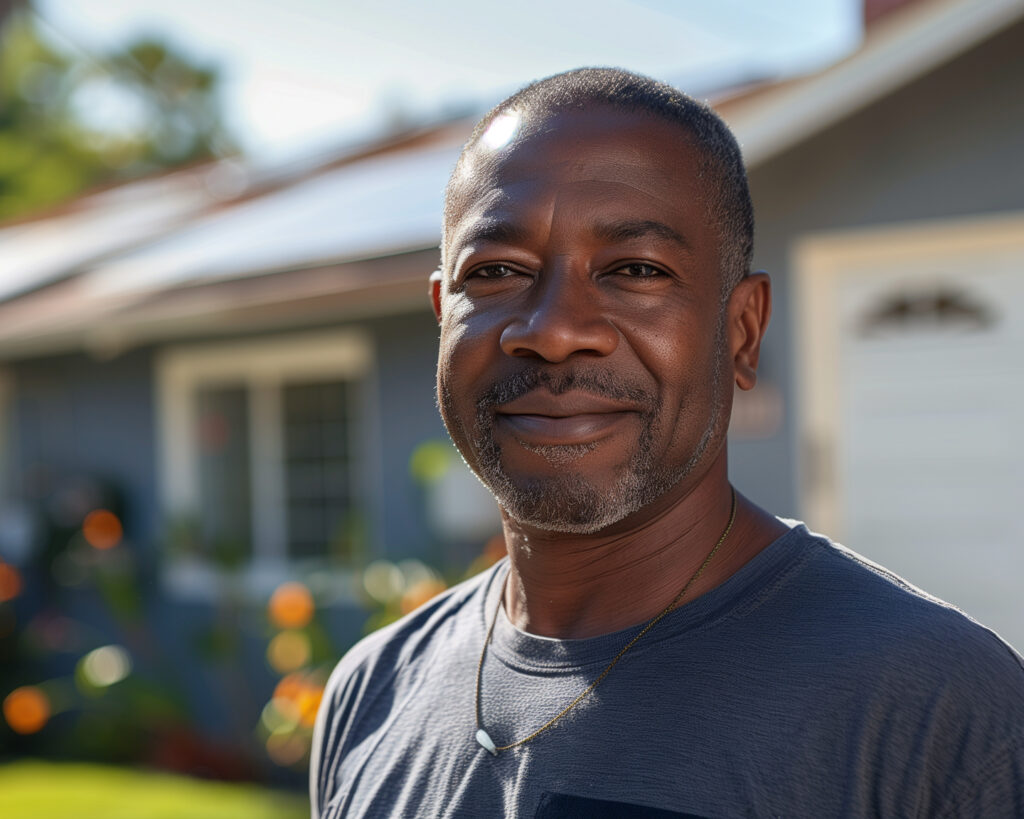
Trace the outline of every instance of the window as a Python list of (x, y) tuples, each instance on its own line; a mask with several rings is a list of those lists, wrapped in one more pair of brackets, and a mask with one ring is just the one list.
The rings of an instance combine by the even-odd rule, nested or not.
[(361, 504), (358, 449), (362, 384), (371, 362), (370, 346), (363, 336), (350, 332), (331, 332), (171, 349), (161, 356), (157, 369), (160, 417), (162, 496), (172, 550), (179, 560), (212, 568), (245, 567), (250, 575), (279, 578), (290, 564), (343, 566), (351, 562), (357, 546)]
[(286, 517), (289, 555), (296, 558), (321, 556), (328, 546), (347, 557), (351, 547), (346, 543), (345, 531), (352, 507), (350, 447), (348, 437), (349, 384), (341, 381), (285, 385), (283, 392), (283, 413)]
[(197, 452), (198, 480), (197, 541), (202, 544), (207, 557), (218, 556), (223, 562), (235, 562), (250, 557), (252, 500), (249, 449), (250, 431), (247, 388), (243, 385), (225, 386), (202, 386), (195, 391), (194, 397), (196, 416), (194, 435)]

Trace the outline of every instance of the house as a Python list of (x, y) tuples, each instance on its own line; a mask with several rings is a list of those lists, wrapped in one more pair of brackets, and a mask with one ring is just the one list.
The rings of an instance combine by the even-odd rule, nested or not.
[[(0, 494), (11, 508), (66, 475), (100, 476), (123, 495), (125, 537), (153, 559), (168, 606), (210, 606), (222, 592), (225, 566), (236, 567), (247, 595), (264, 597), (283, 577), (307, 578), (324, 602), (352, 618), (359, 596), (349, 590), (353, 570), (369, 560), (419, 558), (438, 566), (465, 560), (495, 526), (491, 504), (454, 458), (423, 484), (410, 473), (410, 459), (444, 437), (432, 398), (437, 329), (426, 299), (426, 277), (437, 265), (442, 187), (472, 122), (458, 119), (294, 167), (263, 173), (231, 163), (194, 168), (82, 198), (58, 212), (0, 229)], [(755, 264), (773, 274), (776, 312), (763, 350), (761, 383), (738, 399), (729, 443), (734, 483), (773, 511), (799, 517), (972, 613), (1024, 646), (1024, 603), (1016, 589), (1024, 527), (1016, 508), (1024, 485), (1024, 377), (1017, 355), (1024, 338), (1024, 9), (1019, 0), (919, 0), (907, 3), (869, 2), (866, 38), (858, 51), (815, 74), (741, 90), (714, 102), (745, 148), (758, 223)], [(0, 554), (27, 555), (33, 529), (16, 513), (0, 519)]]
[[(167, 701), (186, 700), (206, 734), (247, 738), (279, 680), (295, 663), (268, 656), (267, 600), (284, 580), (299, 579), (313, 591), (329, 640), (301, 636), (299, 665), (327, 663), (362, 634), (369, 608), (441, 570), (465, 569), (499, 527), (492, 500), (452, 454), (433, 400), (437, 329), (426, 299), (428, 274), (437, 267), (437, 219), (444, 185), (469, 125), (459, 122), (289, 167), (257, 171), (229, 162), (191, 168), (84, 197), (51, 214), (0, 229), (0, 560), (20, 567), (28, 582), (20, 620), (34, 622), (48, 610), (71, 611), (99, 642), (127, 642), (132, 657), (150, 656), (148, 673), (162, 684), (173, 681)], [(131, 612), (111, 619), (112, 600), (96, 601), (99, 553), (120, 539), (120, 563), (130, 562)], [(82, 652), (66, 644), (44, 673), (73, 675)], [(90, 512), (112, 512), (116, 534), (90, 538)], [(359, 570), (376, 561), (378, 582), (364, 584)]]
[(778, 295), (763, 376), (779, 389), (785, 405), (778, 431), (755, 440), (735, 441), (735, 479), (778, 510), (793, 510), (811, 524), (989, 624), (1018, 646), (1024, 645), (1024, 604), (1016, 580), (1024, 569), (1024, 525), (1015, 510), (1024, 495), (1024, 435), (1019, 408), (1024, 392), (1024, 369), (1014, 355), (1024, 337), (1024, 99), (1024, 6), (1017, 2), (938, 0), (905, 4), (876, 20), (857, 53), (817, 74), (767, 88), (719, 105), (744, 144), (758, 222), (755, 264), (773, 272)]

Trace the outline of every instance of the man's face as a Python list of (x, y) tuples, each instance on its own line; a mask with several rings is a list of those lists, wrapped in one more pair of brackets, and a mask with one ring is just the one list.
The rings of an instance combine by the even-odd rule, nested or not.
[(504, 147), (478, 146), (454, 192), (457, 208), (447, 230), (446, 264), (439, 299), (441, 337), (437, 393), (444, 422), (461, 453), (514, 521), (548, 531), (592, 533), (635, 515), (661, 498), (684, 494), (720, 452), (727, 422), (732, 381), (721, 306), (720, 247), (700, 178), (700, 155), (682, 128), (653, 117), (602, 108), (549, 116), (533, 134)]

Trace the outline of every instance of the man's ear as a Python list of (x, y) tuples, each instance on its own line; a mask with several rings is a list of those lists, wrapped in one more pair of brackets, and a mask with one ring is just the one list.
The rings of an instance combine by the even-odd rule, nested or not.
[(442, 271), (439, 268), (430, 274), (429, 281), (429, 293), (437, 321), (440, 323), (441, 319), (441, 305), (440, 301), (441, 293)]
[(728, 303), (728, 332), (735, 382), (741, 389), (748, 390), (755, 386), (761, 342), (767, 328), (771, 313), (771, 283), (767, 273), (759, 271), (746, 277), (734, 288)]

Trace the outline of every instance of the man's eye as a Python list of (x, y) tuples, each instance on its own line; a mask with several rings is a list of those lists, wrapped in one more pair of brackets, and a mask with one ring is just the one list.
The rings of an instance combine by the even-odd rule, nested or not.
[(618, 268), (614, 272), (634, 278), (649, 278), (664, 275), (662, 270), (649, 264), (639, 263), (631, 263)]
[(468, 274), (467, 278), (499, 279), (517, 275), (519, 271), (516, 269), (504, 264), (493, 264), (483, 266), (475, 269)]

